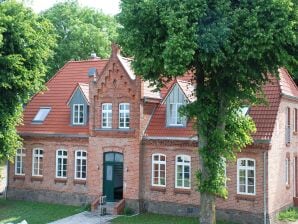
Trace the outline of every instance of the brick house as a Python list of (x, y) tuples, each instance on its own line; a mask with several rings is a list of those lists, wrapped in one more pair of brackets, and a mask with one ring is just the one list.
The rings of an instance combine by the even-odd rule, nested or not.
[[(153, 92), (151, 87), (134, 74), (130, 66), (130, 60), (120, 56), (118, 48), (113, 46), (111, 57), (106, 60), (95, 58), (84, 61), (70, 61), (46, 84), (47, 89), (35, 95), (25, 108), (23, 125), (17, 129), (24, 140), (24, 148), (17, 151), (15, 163), (9, 165), (8, 197), (13, 198), (71, 204), (93, 203), (101, 195), (106, 195), (108, 201), (124, 201), (127, 206), (139, 211), (196, 216), (199, 210), (199, 194), (196, 190), (195, 172), (198, 168), (198, 158), (197, 151), (198, 141), (191, 121), (179, 115), (178, 110), (181, 105), (194, 100), (191, 94), (193, 88), (189, 81), (191, 76), (187, 74), (174, 80), (158, 92)], [(237, 155), (237, 161), (228, 163), (226, 167), (227, 185), (229, 196), (228, 200), (218, 199), (217, 204), (218, 217), (243, 223), (263, 223), (265, 216), (268, 223), (274, 223), (275, 214), (282, 209), (292, 205), (298, 192), (297, 179), (297, 158), (298, 136), (297, 112), (298, 106), (298, 89), (286, 70), (280, 68), (280, 80), (273, 79), (264, 86), (264, 92), (268, 101), (268, 106), (253, 106), (243, 111), (253, 117), (258, 131), (253, 135), (254, 143)]]

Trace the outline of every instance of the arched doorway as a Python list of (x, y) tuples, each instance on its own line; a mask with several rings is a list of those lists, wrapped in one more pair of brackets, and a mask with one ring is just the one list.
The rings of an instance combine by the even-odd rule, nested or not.
[(122, 153), (112, 152), (107, 152), (105, 153), (104, 154), (104, 161), (103, 188), (103, 192), (107, 197), (107, 201), (112, 202), (120, 200), (123, 198), (123, 155)]

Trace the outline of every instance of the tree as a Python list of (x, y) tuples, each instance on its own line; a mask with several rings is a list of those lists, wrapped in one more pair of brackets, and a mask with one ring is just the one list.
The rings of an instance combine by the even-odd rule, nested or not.
[(199, 141), (200, 170), (198, 172), (198, 188), (200, 192), (200, 224), (215, 223), (215, 197), (227, 197), (227, 191), (224, 186), (224, 168), (223, 158), (234, 159), (237, 151), (252, 143), (251, 133), (255, 131), (255, 126), (250, 117), (241, 115), (238, 109), (245, 105), (256, 103), (258, 99), (256, 94), (269, 79), (269, 73), (277, 77), (279, 67), (285, 66), (290, 69), (297, 64), (297, 11), (297, 0), (271, 0), (255, 1), (239, 0), (235, 1), (217, 0), (122, 0), (121, 6), (122, 10), (118, 17), (120, 23), (119, 42), (127, 53), (134, 57), (133, 66), (135, 72), (159, 87), (163, 85), (165, 81), (181, 75), (190, 70), (194, 75), (196, 101), (186, 106), (182, 112), (195, 120)]
[(93, 9), (85, 7), (80, 7), (77, 0), (73, 0), (62, 2), (56, 4), (51, 8), (42, 13), (43, 16), (51, 21), (55, 27), (58, 37), (58, 42), (53, 60), (50, 60), (47, 64), (50, 68), (46, 78), (49, 78), (55, 74), (67, 61), (71, 60), (88, 59), (91, 53), (97, 53), (98, 56), (105, 58), (109, 57), (111, 42), (116, 38), (116, 30), (117, 24), (114, 18)]
[(45, 62), (52, 56), (53, 51), (51, 50), (55, 44), (55, 38), (54, 29), (51, 23), (33, 13), (32, 10), (25, 8), (22, 4), (15, 1), (6, 0), (0, 4), (0, 115), (0, 161), (6, 159), (12, 159), (17, 148), (21, 146), (21, 140), (17, 133), (16, 126), (20, 124), (22, 120), (22, 107), (28, 100), (32, 94), (42, 89), (46, 70)]

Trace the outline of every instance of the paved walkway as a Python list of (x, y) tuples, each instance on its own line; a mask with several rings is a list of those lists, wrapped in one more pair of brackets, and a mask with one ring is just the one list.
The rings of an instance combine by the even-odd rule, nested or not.
[(48, 224), (108, 224), (110, 220), (116, 217), (115, 215), (111, 215), (101, 216), (98, 214), (90, 212), (84, 211), (86, 212), (79, 213), (75, 215), (64, 218), (50, 223)]

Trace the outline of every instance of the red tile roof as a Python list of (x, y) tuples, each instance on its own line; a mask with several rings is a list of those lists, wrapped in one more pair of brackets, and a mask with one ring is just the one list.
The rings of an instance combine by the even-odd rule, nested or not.
[[(264, 93), (267, 99), (268, 105), (262, 105), (252, 106), (249, 111), (249, 114), (253, 119), (256, 125), (257, 131), (252, 137), (256, 140), (269, 140), (272, 136), (280, 102), (281, 98), (281, 93), (292, 96), (298, 97), (298, 89), (294, 82), (288, 73), (286, 69), (280, 69), (280, 81), (275, 78), (271, 78), (270, 80), (263, 88)], [(165, 105), (161, 104), (156, 110), (145, 132), (145, 136), (154, 137), (191, 137), (196, 135), (196, 133), (193, 129), (193, 123), (189, 121), (186, 128), (178, 128), (166, 127), (166, 109)], [(162, 97), (165, 98), (172, 86), (177, 81), (171, 81), (166, 87), (161, 90)], [(190, 90), (186, 90), (186, 87), (182, 85), (182, 89), (184, 90), (186, 94), (190, 94)], [(188, 73), (188, 76), (184, 78), (184, 83), (192, 77)]]
[[(24, 117), (23, 126), (18, 127), (18, 131), (21, 133), (44, 133), (51, 134), (55, 133), (72, 134), (88, 134), (88, 125), (82, 126), (70, 126), (70, 108), (66, 105), (78, 83), (88, 83), (89, 81), (87, 74), (89, 68), (94, 67), (98, 70), (98, 74), (103, 70), (108, 61), (109, 60), (100, 60), (92, 59), (94, 60), (78, 61), (70, 61), (50, 80), (46, 83), (47, 90), (46, 90), (35, 95), (27, 105), (24, 111)], [(41, 106), (47, 106), (51, 107), (51, 110), (44, 122), (41, 124), (32, 124), (32, 120)], [(86, 92), (86, 85), (79, 85), (82, 87), (84, 92)]]

